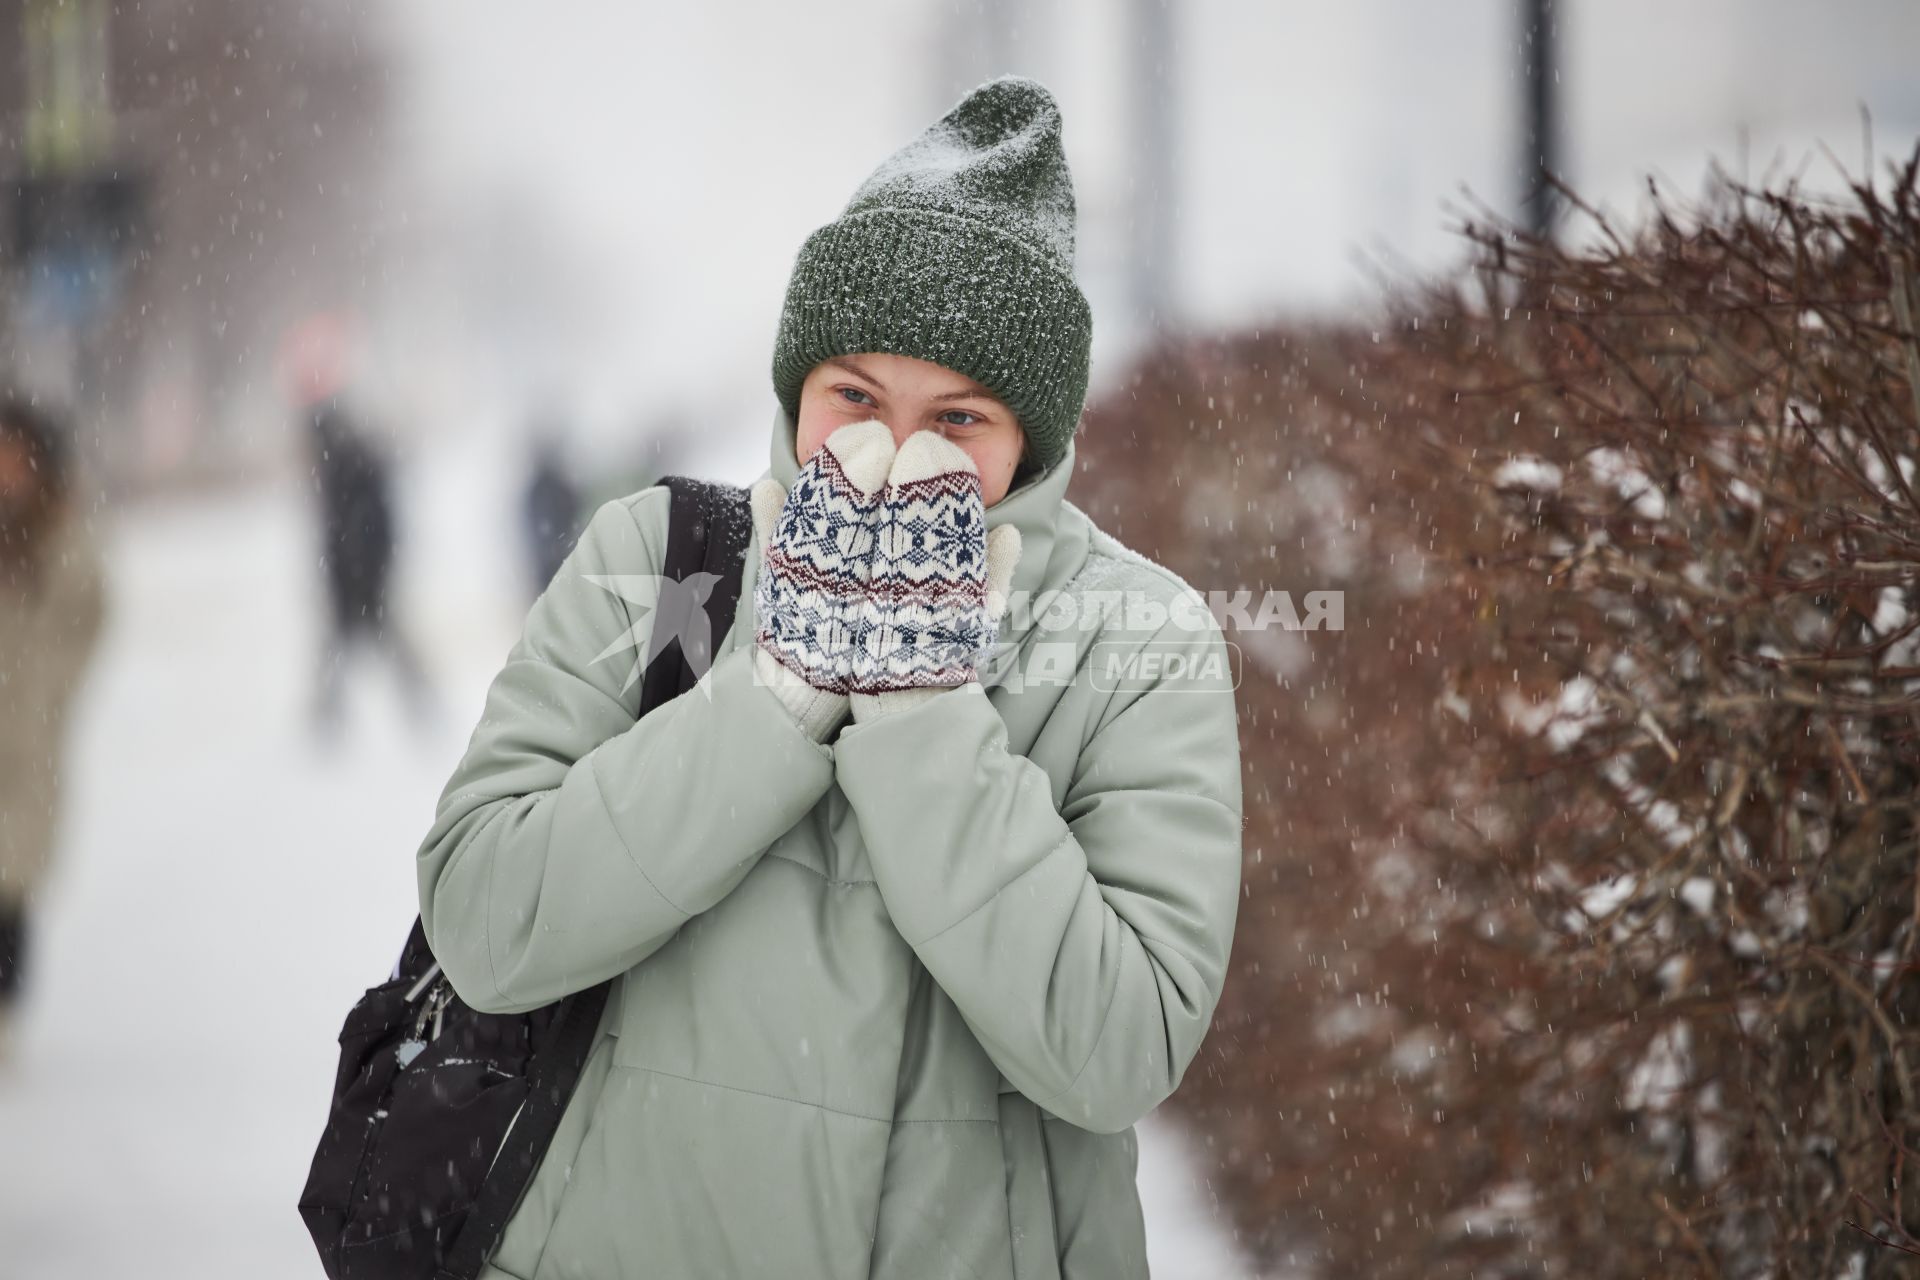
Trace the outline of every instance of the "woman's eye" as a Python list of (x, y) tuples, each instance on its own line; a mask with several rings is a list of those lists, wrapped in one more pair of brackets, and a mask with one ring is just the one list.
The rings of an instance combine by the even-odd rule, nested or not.
[(979, 425), (982, 420), (977, 416), (965, 411), (954, 410), (944, 413), (941, 417), (941, 421), (948, 425), (956, 427), (970, 427)]
[(852, 403), (862, 405), (872, 405), (872, 400), (863, 391), (852, 387), (842, 387), (837, 389), (844, 399)]

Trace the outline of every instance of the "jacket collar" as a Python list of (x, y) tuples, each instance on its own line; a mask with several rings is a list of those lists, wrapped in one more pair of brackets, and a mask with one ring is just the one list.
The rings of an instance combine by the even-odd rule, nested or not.
[[(1048, 578), (1048, 562), (1054, 552), (1065, 493), (1073, 473), (1074, 453), (1071, 441), (1063, 455), (1050, 469), (1022, 483), (986, 512), (989, 530), (1010, 523), (1021, 530), (1022, 550), (1013, 581), (1013, 593), (1035, 598)], [(790, 489), (799, 469), (796, 453), (796, 426), (783, 407), (775, 407), (768, 473), (786, 489)]]

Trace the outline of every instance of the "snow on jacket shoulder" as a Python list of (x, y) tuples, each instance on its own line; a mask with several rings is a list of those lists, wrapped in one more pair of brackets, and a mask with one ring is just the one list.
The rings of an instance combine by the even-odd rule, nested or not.
[[(534, 1280), (658, 1276), (1094, 1278), (1146, 1275), (1131, 1125), (1174, 1089), (1203, 1038), (1224, 974), (1240, 883), (1240, 783), (1234, 708), (1219, 632), (1178, 579), (1121, 548), (1063, 500), (1072, 455), (989, 511), (989, 523), (1017, 522), (1025, 543), (1015, 597), (1073, 604), (1009, 619), (1016, 669), (880, 720), (849, 725), (828, 748), (805, 739), (749, 665), (758, 547), (746, 557), (740, 613), (700, 688), (638, 721), (636, 663), (650, 631), (641, 582), (662, 563), (667, 496), (657, 489), (602, 507), (510, 654), (418, 858), (428, 938), (462, 996), (483, 1009), (526, 1009), (620, 974), (592, 1058), (553, 1147), (507, 1229), (491, 1275)], [(793, 480), (791, 423), (776, 419), (772, 475)], [(1155, 621), (1129, 626), (1128, 602)]]

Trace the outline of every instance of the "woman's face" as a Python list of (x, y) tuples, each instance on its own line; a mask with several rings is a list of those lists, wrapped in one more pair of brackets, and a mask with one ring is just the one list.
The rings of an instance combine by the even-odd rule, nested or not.
[(1014, 413), (973, 380), (937, 364), (885, 352), (832, 357), (811, 370), (801, 390), (795, 455), (803, 465), (837, 427), (874, 418), (890, 427), (897, 447), (918, 430), (936, 431), (967, 453), (979, 471), (984, 505), (992, 507), (1006, 495), (1026, 442)]

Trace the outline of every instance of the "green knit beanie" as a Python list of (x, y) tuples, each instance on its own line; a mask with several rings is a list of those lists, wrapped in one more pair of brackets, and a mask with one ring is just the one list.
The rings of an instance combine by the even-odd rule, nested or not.
[(921, 358), (968, 376), (992, 392), (1018, 416), (1036, 465), (1048, 468), (1064, 454), (1082, 408), (1088, 380), (1092, 314), (1073, 277), (1075, 202), (1061, 143), (1061, 113), (1047, 89), (1032, 80), (1008, 76), (977, 87), (928, 130), (882, 164), (860, 187), (840, 217), (811, 234), (798, 254), (783, 307), (773, 360), (773, 383), (781, 404), (796, 421), (802, 385), (810, 370), (828, 357), (872, 351)]

